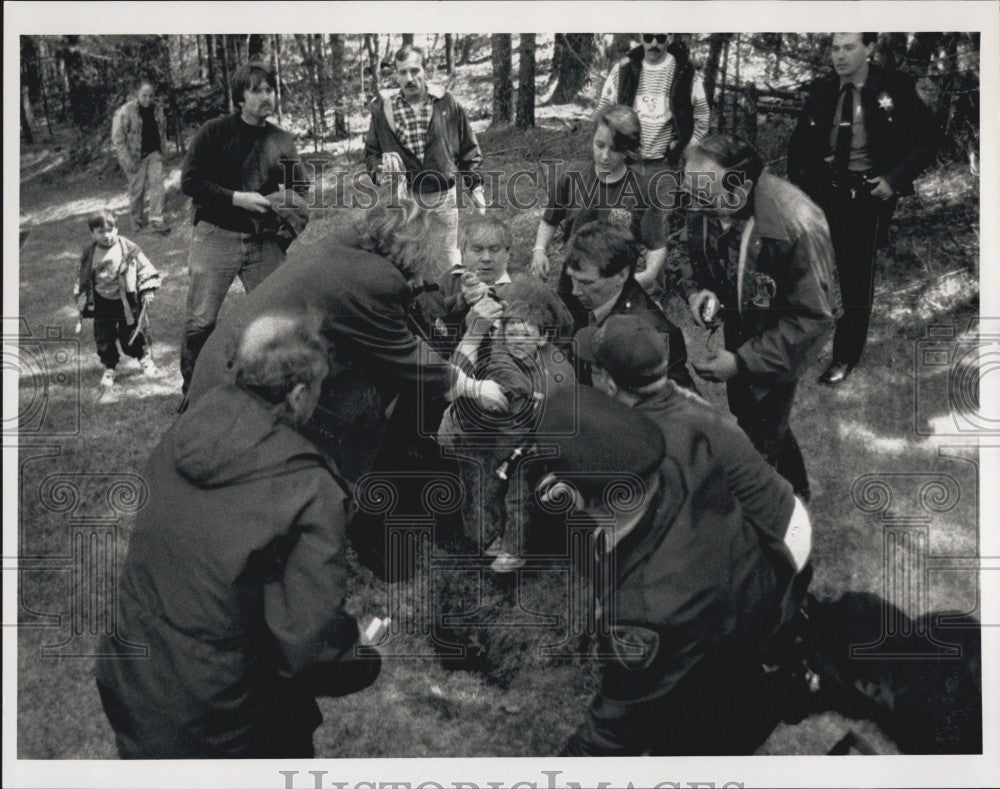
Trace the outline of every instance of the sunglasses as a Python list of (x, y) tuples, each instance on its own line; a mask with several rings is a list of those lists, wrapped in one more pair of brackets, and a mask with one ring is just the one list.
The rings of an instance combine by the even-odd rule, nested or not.
[(644, 43), (651, 43), (655, 40), (657, 43), (662, 44), (666, 43), (668, 38), (667, 34), (643, 34), (642, 39)]

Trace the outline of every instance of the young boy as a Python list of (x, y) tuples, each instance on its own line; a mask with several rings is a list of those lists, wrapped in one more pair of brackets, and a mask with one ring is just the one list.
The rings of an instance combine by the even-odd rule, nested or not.
[(106, 389), (114, 385), (119, 357), (118, 344), (125, 354), (138, 360), (145, 375), (153, 375), (157, 372), (153, 359), (147, 354), (148, 330), (137, 332), (139, 315), (144, 304), (152, 300), (160, 282), (160, 276), (146, 256), (134, 242), (118, 235), (115, 217), (110, 211), (102, 210), (89, 215), (87, 222), (93, 240), (81, 256), (78, 279), (73, 294), (82, 317), (92, 317), (98, 355), (105, 369), (100, 385)]
[(526, 527), (531, 514), (530, 465), (519, 460), (530, 451), (536, 433), (546, 433), (544, 399), (558, 388), (575, 385), (575, 373), (568, 359), (566, 343), (572, 329), (572, 317), (553, 290), (529, 274), (515, 274), (505, 292), (502, 317), (490, 328), (471, 326), (452, 358), (464, 371), (497, 381), (509, 401), (509, 411), (499, 416), (481, 411), (475, 404), (460, 397), (446, 411), (438, 434), (439, 442), (462, 460), (458, 468), (464, 495), (462, 513), (466, 535), (484, 546), (484, 554), (496, 557), (490, 568), (497, 573), (511, 572), (526, 564), (522, 556)]

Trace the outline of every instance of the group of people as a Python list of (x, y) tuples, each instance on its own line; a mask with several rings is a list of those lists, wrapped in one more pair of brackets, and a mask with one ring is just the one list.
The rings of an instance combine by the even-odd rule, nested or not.
[[(345, 609), (344, 537), (356, 484), (392, 451), (427, 452), (427, 426), (440, 462), (457, 463), (465, 534), (497, 574), (514, 572), (526, 563), (525, 544), (538, 507), (558, 500), (594, 518), (595, 559), (614, 568), (593, 602), (605, 663), (601, 690), (564, 755), (750, 753), (773, 727), (766, 662), (779, 662), (810, 577), (809, 480), (789, 419), (796, 387), (835, 331), (834, 358), (822, 382), (840, 384), (860, 359), (870, 310), (873, 257), (883, 221), (934, 153), (933, 122), (908, 82), (871, 65), (872, 34), (833, 35), (834, 77), (808, 98), (789, 151), (791, 183), (769, 172), (750, 143), (708, 132), (708, 103), (682, 43), (665, 34), (642, 34), (642, 45), (616, 64), (603, 89), (592, 138), (592, 167), (560, 175), (539, 222), (529, 272), (508, 272), (513, 243), (510, 226), (484, 207), (478, 143), (464, 110), (451, 94), (427, 81), (423, 52), (407, 44), (394, 57), (398, 90), (373, 99), (364, 165), (386, 196), (345, 233), (294, 245), (308, 216), (307, 190), (290, 136), (266, 121), (274, 109), (274, 76), (260, 63), (240, 67), (232, 80), (235, 112), (200, 128), (184, 164), (180, 186), (195, 204), (187, 314), (181, 359), (185, 396), (181, 415), (154, 451), (146, 473), (151, 495), (132, 536), (119, 595), (118, 633), (108, 638), (96, 671), (102, 700), (124, 757), (311, 757), (313, 731), (321, 721), (314, 697), (355, 692), (377, 679), (381, 660)], [(663, 314), (667, 224), (675, 210), (660, 203), (651, 184), (665, 171), (683, 187), (687, 245), (677, 287), (699, 329), (723, 329), (723, 347), (690, 363), (701, 382), (725, 382), (734, 422), (699, 397), (680, 329)], [(158, 283), (134, 249), (117, 243), (102, 219), (81, 274), (81, 292), (113, 302), (108, 282), (124, 289), (113, 320), (128, 324)], [(215, 326), (226, 290), (237, 275), (249, 294)], [(146, 661), (115, 657), (122, 644), (149, 644)], [(628, 503), (608, 494), (609, 480), (627, 480), (635, 490)], [(459, 218), (460, 189), (468, 190), (480, 215)], [(553, 268), (549, 248), (561, 226), (565, 253)], [(383, 446), (389, 433), (408, 448)]]

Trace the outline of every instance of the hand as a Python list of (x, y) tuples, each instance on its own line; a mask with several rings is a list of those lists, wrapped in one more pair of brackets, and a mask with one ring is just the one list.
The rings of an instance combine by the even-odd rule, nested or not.
[(505, 412), (509, 410), (509, 404), (499, 385), (495, 381), (487, 379), (488, 380), (476, 381), (473, 387), (475, 394), (475, 399), (478, 404), (487, 411), (498, 412)]
[(703, 318), (705, 308), (710, 301), (717, 298), (713, 292), (708, 290), (702, 290), (691, 294), (688, 298), (688, 302), (691, 315), (695, 323), (698, 327), (703, 329), (708, 328)]
[(382, 153), (381, 162), (381, 172), (386, 173), (400, 173), (404, 172), (403, 162), (401, 156), (395, 152)]
[(481, 185), (474, 188), (471, 193), (472, 202), (477, 212), (481, 215), (485, 215), (486, 207), (486, 200), (482, 186)]
[(489, 290), (489, 286), (477, 279), (474, 284), (467, 285), (463, 283), (459, 286), (462, 298), (467, 306), (471, 307), (488, 295)]
[(535, 249), (532, 254), (531, 273), (542, 279), (547, 279), (550, 271), (550, 263), (549, 258), (545, 250), (541, 249)]
[(144, 303), (148, 303), (152, 302), (155, 298), (155, 293), (152, 291), (147, 291), (141, 294), (141, 298)]
[(475, 337), (485, 336), (496, 321), (502, 317), (503, 309), (501, 304), (494, 299), (488, 297), (481, 299), (471, 307), (466, 318), (466, 333)]
[(894, 197), (896, 193), (893, 187), (884, 178), (878, 177), (865, 179), (870, 184), (876, 185), (871, 191), (871, 195), (876, 198), (885, 201)]
[(722, 350), (713, 354), (704, 360), (692, 362), (692, 365), (699, 376), (710, 382), (725, 382), (735, 377), (739, 372), (735, 354), (729, 351)]
[(80, 293), (75, 299), (78, 312), (82, 312), (86, 309), (87, 303), (87, 297), (86, 293)]
[(266, 197), (257, 192), (247, 192), (237, 191), (233, 193), (232, 204), (236, 207), (255, 213), (265, 213), (271, 210), (271, 205)]

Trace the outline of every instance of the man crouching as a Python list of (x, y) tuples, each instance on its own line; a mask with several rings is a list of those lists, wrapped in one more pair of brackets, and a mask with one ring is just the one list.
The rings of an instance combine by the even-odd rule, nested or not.
[(246, 328), (234, 358), (235, 383), (216, 387), (178, 419), (153, 452), (144, 475), (149, 488), (149, 502), (139, 514), (119, 588), (118, 632), (104, 639), (96, 669), (98, 688), (123, 758), (312, 758), (312, 733), (322, 720), (315, 695), (345, 695), (370, 685), (380, 672), (378, 653), (358, 645), (358, 623), (344, 611), (345, 585), (344, 551), (345, 491), (320, 453), (298, 432), (314, 412), (329, 362), (326, 344), (303, 320), (271, 315), (258, 318)]

